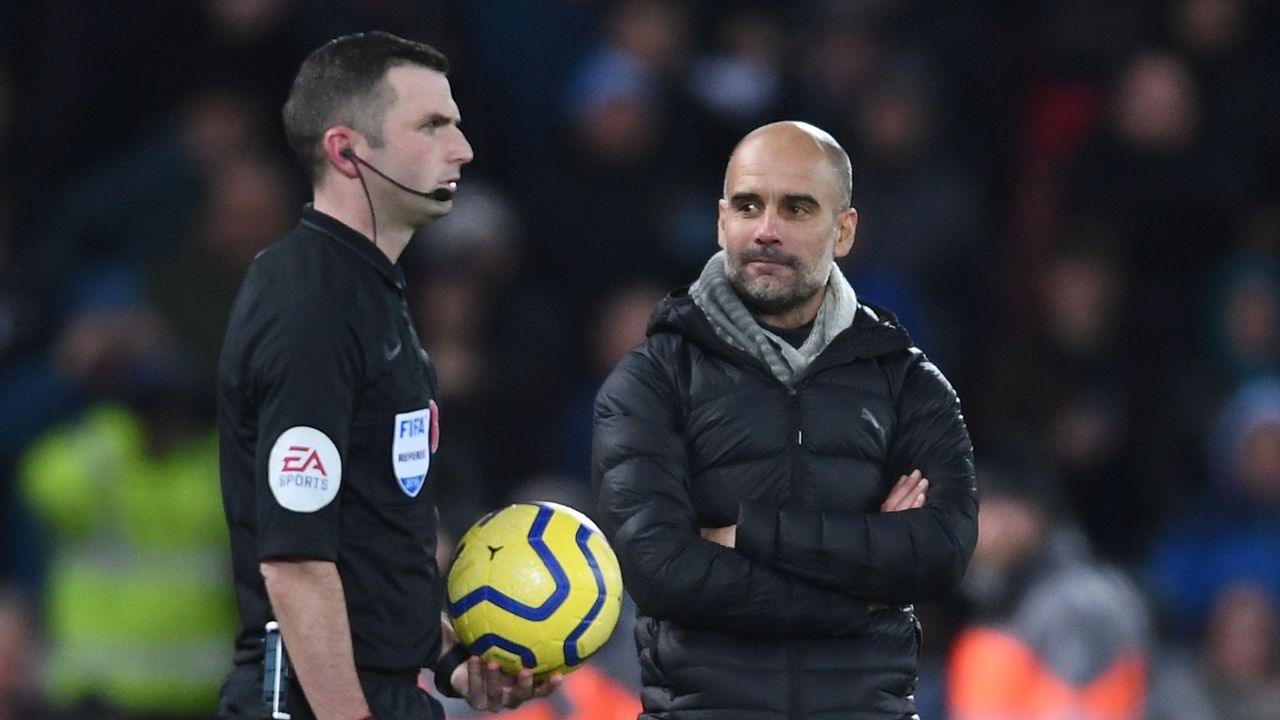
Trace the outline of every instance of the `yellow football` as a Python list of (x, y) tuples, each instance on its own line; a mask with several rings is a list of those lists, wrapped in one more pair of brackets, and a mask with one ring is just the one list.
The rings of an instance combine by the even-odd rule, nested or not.
[(621, 609), (622, 579), (616, 556), (595, 524), (578, 510), (554, 503), (511, 504), (480, 519), (464, 534), (455, 550), (447, 582), (448, 612), (460, 640), (476, 655), (497, 661), (511, 675), (526, 667), (540, 677), (555, 671), (568, 672), (580, 666), (610, 638)]

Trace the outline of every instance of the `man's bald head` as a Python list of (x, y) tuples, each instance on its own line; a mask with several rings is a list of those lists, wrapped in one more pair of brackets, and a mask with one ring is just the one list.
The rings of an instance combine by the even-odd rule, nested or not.
[[(834, 174), (834, 195), (837, 212), (852, 206), (853, 180), (851, 162), (847, 153), (831, 134), (811, 124), (798, 121), (780, 121), (761, 126), (744, 136), (735, 147), (729, 162), (730, 167), (741, 149), (751, 143), (760, 142), (777, 143), (781, 145), (791, 143), (811, 143), (824, 154)], [(727, 200), (729, 171), (727, 167), (723, 195)]]

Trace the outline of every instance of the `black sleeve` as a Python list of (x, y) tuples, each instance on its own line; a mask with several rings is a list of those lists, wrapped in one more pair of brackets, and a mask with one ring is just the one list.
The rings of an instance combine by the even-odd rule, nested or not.
[(932, 363), (916, 352), (907, 368), (898, 402), (899, 423), (891, 445), (887, 472), (907, 472), (918, 467), (929, 480), (925, 507), (901, 512), (862, 514), (780, 509), (752, 500), (740, 504), (737, 533), (739, 550), (761, 563), (826, 587), (893, 604), (912, 603), (940, 596), (956, 588), (973, 553), (977, 530), (977, 500), (972, 447), (955, 390)]
[(621, 362), (602, 387), (596, 399), (593, 444), (593, 480), (602, 526), (619, 558), (626, 585), (642, 613), (693, 628), (768, 638), (824, 637), (856, 631), (865, 625), (869, 610), (865, 600), (821, 588), (748, 559), (745, 555), (701, 538), (688, 488), (689, 470), (685, 442), (678, 429), (679, 403), (675, 388), (656, 361), (644, 351), (634, 351)]
[(258, 428), (255, 464), (258, 547), (259, 558), (288, 557), (336, 561), (344, 466), (347, 455), (356, 387), (363, 363), (359, 338), (336, 303), (303, 297), (262, 310), (266, 316), (249, 367), (259, 401)]

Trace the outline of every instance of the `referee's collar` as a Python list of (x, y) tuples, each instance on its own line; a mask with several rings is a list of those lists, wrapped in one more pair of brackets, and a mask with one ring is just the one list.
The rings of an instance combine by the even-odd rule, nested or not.
[(379, 271), (392, 285), (403, 291), (406, 285), (402, 270), (395, 264), (365, 236), (337, 219), (314, 208), (313, 204), (307, 202), (303, 209), (301, 219), (303, 225), (335, 240), (352, 251)]

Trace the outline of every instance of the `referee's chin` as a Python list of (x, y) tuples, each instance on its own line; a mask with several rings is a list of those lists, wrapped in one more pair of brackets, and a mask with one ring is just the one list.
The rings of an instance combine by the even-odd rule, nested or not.
[(448, 214), (453, 208), (453, 200), (441, 201), (430, 199), (423, 199), (417, 210), (419, 211), (414, 218), (414, 223), (415, 227), (422, 227)]

